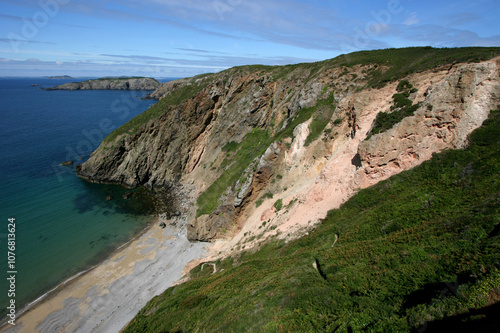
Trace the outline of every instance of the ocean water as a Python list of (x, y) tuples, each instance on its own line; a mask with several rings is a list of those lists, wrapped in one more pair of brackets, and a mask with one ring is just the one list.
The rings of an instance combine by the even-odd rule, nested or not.
[[(1, 321), (5, 318), (7, 305), (14, 299), (18, 311), (70, 277), (97, 263), (142, 230), (151, 222), (154, 211), (150, 198), (144, 190), (129, 191), (118, 186), (91, 184), (79, 179), (74, 172), (74, 166), (64, 167), (59, 164), (70, 159), (77, 164), (86, 160), (102, 139), (114, 129), (147, 109), (154, 102), (139, 99), (148, 92), (128, 91), (46, 91), (32, 84), (48, 87), (75, 80), (57, 80), (41, 78), (0, 78), (0, 194), (0, 307)], [(12, 268), (8, 266), (8, 218), (15, 218), (15, 259)], [(7, 280), (10, 271), (15, 271), (15, 296), (9, 294), (10, 285)]]

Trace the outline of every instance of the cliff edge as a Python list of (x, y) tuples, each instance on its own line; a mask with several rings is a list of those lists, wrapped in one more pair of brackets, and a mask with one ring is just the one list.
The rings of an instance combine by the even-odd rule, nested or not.
[(177, 208), (188, 221), (188, 235), (191, 240), (210, 241), (225, 240), (217, 244), (221, 254), (230, 253), (243, 244), (248, 248), (257, 242), (258, 227), (264, 222), (272, 226), (264, 236), (297, 237), (358, 191), (401, 171), (411, 168), (430, 158), (434, 152), (467, 146), (467, 134), (480, 125), (500, 102), (500, 84), (498, 48), (445, 49), (410, 48), (356, 53), (317, 63), (282, 66), (243, 66), (216, 73), (170, 82), (161, 86), (154, 95), (161, 100), (154, 106), (108, 136), (87, 162), (76, 167), (79, 176), (93, 182), (122, 184), (130, 187), (167, 188), (176, 190), (180, 199)]

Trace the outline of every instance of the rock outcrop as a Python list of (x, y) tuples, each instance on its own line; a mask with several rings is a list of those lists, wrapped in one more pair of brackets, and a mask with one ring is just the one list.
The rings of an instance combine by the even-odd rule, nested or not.
[[(486, 63), (457, 66), (443, 79), (427, 87), (421, 107), (416, 111), (414, 116), (403, 119), (399, 124), (387, 132), (374, 136), (360, 145), (359, 151), (367, 176), (373, 180), (381, 180), (401, 170), (406, 170), (431, 157), (432, 153), (447, 149), (463, 148), (467, 143), (467, 136), (474, 129), (480, 126), (487, 117), (491, 109), (495, 108), (500, 100), (500, 91), (498, 62), (491, 61)], [(418, 76), (414, 76), (413, 81), (418, 81)]]
[[(191, 190), (189, 204), (185, 200), (188, 235), (191, 240), (208, 241), (226, 238), (228, 250), (243, 242), (264, 223), (275, 226), (271, 230), (284, 237), (313, 224), (361, 188), (369, 186), (396, 173), (410, 168), (430, 158), (434, 152), (461, 147), (467, 144), (467, 135), (478, 126), (500, 102), (499, 58), (481, 62), (449, 64), (406, 75), (381, 86), (370, 85), (375, 74), (386, 72), (389, 68), (375, 64), (343, 66), (341, 62), (333, 60), (319, 63), (277, 67), (253, 66), (237, 67), (220, 73), (200, 76), (165, 83), (151, 95), (160, 101), (142, 116), (142, 122), (117, 132), (103, 142), (86, 163), (76, 167), (79, 176), (89, 181), (155, 188), (172, 187), (176, 184), (188, 185)], [(385, 132), (367, 137), (379, 112), (391, 112), (399, 80), (407, 79), (416, 89), (407, 97), (420, 106), (417, 110)]]
[(49, 88), (45, 88), (45, 90), (154, 90), (160, 86), (160, 83), (156, 80), (152, 78), (102, 78), (100, 79), (88, 80), (80, 82), (67, 83)]

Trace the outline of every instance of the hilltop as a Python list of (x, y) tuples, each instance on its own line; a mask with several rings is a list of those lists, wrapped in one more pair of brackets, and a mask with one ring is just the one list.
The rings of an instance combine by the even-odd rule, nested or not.
[[(500, 104), (500, 48), (435, 49), (426, 47), (357, 52), (321, 62), (282, 66), (244, 66), (162, 84), (151, 96), (160, 100), (148, 110), (108, 135), (86, 163), (75, 167), (79, 176), (93, 182), (118, 184), (130, 187), (146, 186), (170, 205), (160, 207), (163, 221), (186, 228), (189, 240), (213, 242), (211, 259), (203, 263), (191, 263), (190, 281), (170, 289), (152, 301), (136, 319), (129, 330), (148, 331), (212, 331), (269, 330), (315, 331), (384, 330), (392, 326), (404, 331), (421, 327), (429, 321), (482, 308), (497, 303), (499, 250), (495, 245), (498, 216), (498, 164), (497, 116), (490, 112)], [(434, 291), (454, 282), (464, 299), (448, 298), (438, 312), (434, 307), (443, 304)], [(491, 116), (488, 127), (474, 137), (469, 135)], [(480, 295), (476, 304), (472, 295)]]

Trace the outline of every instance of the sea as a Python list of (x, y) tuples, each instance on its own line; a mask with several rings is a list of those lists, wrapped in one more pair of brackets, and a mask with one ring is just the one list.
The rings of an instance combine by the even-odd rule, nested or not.
[[(100, 262), (147, 227), (152, 221), (155, 213), (151, 196), (145, 189), (131, 190), (116, 186), (89, 183), (78, 178), (73, 166), (84, 162), (99, 145), (102, 139), (113, 130), (149, 108), (155, 101), (141, 99), (148, 91), (101, 91), (97, 90), (79, 91), (48, 91), (40, 88), (87, 79), (11, 78), (0, 78), (0, 304), (0, 323), (7, 318), (8, 308), (14, 301), (17, 313), (44, 298), (50, 291)], [(74, 165), (62, 166), (64, 161), (72, 161)]]

